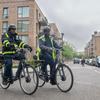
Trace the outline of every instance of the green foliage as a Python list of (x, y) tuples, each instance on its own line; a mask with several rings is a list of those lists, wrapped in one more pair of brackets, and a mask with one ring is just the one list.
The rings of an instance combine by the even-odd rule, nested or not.
[(84, 54), (80, 53), (79, 54), (78, 53), (76, 57), (79, 58), (86, 58)]
[(72, 44), (64, 43), (63, 48), (63, 57), (65, 57), (67, 59), (71, 59), (76, 56), (77, 56), (77, 53), (71, 45)]

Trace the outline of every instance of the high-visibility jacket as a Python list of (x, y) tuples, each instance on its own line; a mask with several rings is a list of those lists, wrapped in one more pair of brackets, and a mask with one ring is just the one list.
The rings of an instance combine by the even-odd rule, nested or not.
[(25, 45), (24, 42), (21, 41), (18, 36), (17, 33), (14, 35), (13, 35), (9, 32), (7, 33), (3, 33), (2, 36), (1, 41), (2, 39), (2, 53), (5, 54), (15, 54), (16, 52), (16, 50), (15, 49), (8, 46), (8, 45), (12, 44), (10, 45), (14, 45), (14, 47), (24, 48)]
[[(40, 37), (39, 40), (39, 47), (41, 51), (42, 55), (43, 54), (47, 53), (51, 55), (54, 60), (56, 59), (56, 53), (57, 53), (55, 48), (60, 48), (60, 46), (58, 46), (58, 44), (51, 38), (53, 37), (45, 37), (44, 35)], [(46, 47), (49, 47), (53, 49), (51, 52), (46, 49)]]

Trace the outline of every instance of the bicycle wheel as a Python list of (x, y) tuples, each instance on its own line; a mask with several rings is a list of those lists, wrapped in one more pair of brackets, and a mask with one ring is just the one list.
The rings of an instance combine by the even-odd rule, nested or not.
[(71, 90), (73, 85), (74, 77), (73, 79), (73, 74), (71, 70), (67, 65), (63, 64), (59, 64), (56, 71), (56, 83), (58, 88), (63, 92), (67, 92)]
[[(30, 95), (36, 92), (36, 91), (38, 87), (38, 76), (36, 71), (33, 67), (29, 65), (30, 66), (26, 66), (25, 69), (24, 67), (20, 75), (19, 81), (20, 85), (20, 86), (22, 90), (25, 94)], [(22, 76), (23, 76), (23, 77), (22, 78)]]
[(37, 67), (36, 70), (39, 78), (39, 82), (38, 87), (43, 87), (45, 84), (45, 82), (43, 78), (44, 78), (41, 72), (41, 67)]
[(3, 83), (1, 82), (3, 82), (4, 70), (4, 66), (2, 64), (2, 68), (0, 70), (0, 86), (4, 89), (8, 89), (10, 85), (10, 83), (7, 83), (7, 85), (3, 85)]

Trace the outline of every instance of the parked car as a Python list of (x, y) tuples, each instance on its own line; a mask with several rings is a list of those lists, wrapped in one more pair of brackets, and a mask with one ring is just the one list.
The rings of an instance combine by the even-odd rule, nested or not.
[(76, 58), (74, 58), (73, 63), (75, 64), (79, 64), (80, 63), (80, 59)]
[(89, 59), (88, 62), (89, 65), (92, 65), (92, 59)]
[(88, 64), (89, 62), (89, 60), (87, 59), (85, 59), (85, 64)]
[(95, 66), (96, 66), (96, 58), (92, 58), (92, 65)]
[(96, 66), (99, 67), (100, 67), (100, 56), (96, 57)]

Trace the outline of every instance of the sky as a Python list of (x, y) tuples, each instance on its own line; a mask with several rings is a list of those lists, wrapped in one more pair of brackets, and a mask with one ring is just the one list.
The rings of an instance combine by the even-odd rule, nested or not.
[(43, 12), (46, 16), (49, 21), (50, 22), (52, 22), (56, 23), (61, 33), (62, 31), (65, 34), (64, 39), (73, 45), (77, 51), (83, 51), (84, 49), (84, 48), (91, 38), (91, 34), (92, 35), (94, 31), (99, 31), (100, 29), (100, 0), (37, 0), (37, 2), (39, 6)]

